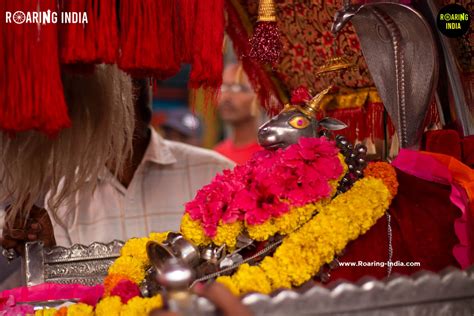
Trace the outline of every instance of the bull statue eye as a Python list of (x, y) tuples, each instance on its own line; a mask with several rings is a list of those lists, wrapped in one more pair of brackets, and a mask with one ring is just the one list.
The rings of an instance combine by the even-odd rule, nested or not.
[(310, 121), (305, 116), (301, 115), (295, 115), (297, 116), (293, 116), (288, 122), (291, 127), (298, 129), (303, 129), (307, 127), (310, 123)]

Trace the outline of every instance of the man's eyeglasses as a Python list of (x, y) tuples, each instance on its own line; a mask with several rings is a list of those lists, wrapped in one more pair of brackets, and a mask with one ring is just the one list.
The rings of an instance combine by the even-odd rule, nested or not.
[(241, 93), (242, 92), (244, 93), (252, 91), (250, 90), (252, 89), (248, 86), (240, 84), (222, 84), (221, 87), (221, 92)]

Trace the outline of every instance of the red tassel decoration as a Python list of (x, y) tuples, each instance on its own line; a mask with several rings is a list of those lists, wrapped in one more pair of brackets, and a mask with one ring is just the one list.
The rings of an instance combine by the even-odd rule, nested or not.
[(344, 109), (330, 110), (325, 113), (325, 116), (331, 117), (339, 120), (345, 123), (348, 127), (342, 130), (334, 131), (334, 135), (342, 135), (347, 138), (348, 142), (354, 143), (358, 140), (364, 140), (364, 133), (366, 125), (365, 121), (366, 121), (364, 110), (361, 108), (351, 108), (349, 109)]
[(192, 68), (190, 76), (190, 86), (194, 89), (203, 85), (213, 88), (219, 88), (222, 82), (223, 60), (224, 19), (224, 0), (214, 0), (212, 4), (206, 1), (198, 0), (196, 3), (196, 8), (193, 57)]
[(122, 0), (120, 3), (120, 40), (121, 54), (118, 65), (122, 69), (136, 76), (152, 76), (158, 79), (166, 78), (175, 74), (179, 71), (181, 58), (180, 53), (178, 37), (176, 36), (178, 23), (177, 18), (177, 1), (171, 0)]
[(60, 10), (64, 13), (72, 12), (87, 13), (87, 23), (66, 23), (60, 24), (60, 54), (61, 62), (65, 64), (82, 63), (106, 63), (111, 64), (116, 62), (118, 49), (118, 30), (116, 10), (116, 0), (76, 0), (72, 1), (68, 0), (60, 0)]
[(199, 0), (178, 0), (178, 10), (180, 23), (179, 28), (179, 33), (182, 38), (180, 48), (181, 46), (181, 50), (182, 62), (192, 64), (195, 49), (194, 45), (194, 41), (196, 33), (196, 11)]
[[(27, 14), (38, 11), (44, 12), (48, 10), (56, 11), (56, 0), (51, 0), (0, 0), (1, 19), (0, 38), (1, 53), (0, 64), (1, 73), (0, 80), (0, 129), (11, 133), (35, 129), (53, 136), (63, 128), (69, 127), (71, 123), (68, 116), (66, 104), (64, 98), (60, 73), (58, 51), (58, 34), (57, 25), (53, 23), (43, 24), (29, 23)], [(23, 24), (18, 24), (13, 21), (6, 23), (6, 12), (13, 13), (20, 10), (25, 13)]]
[[(367, 107), (366, 127), (365, 138), (369, 137), (373, 142), (375, 138), (376, 139), (385, 139), (385, 127), (383, 118), (384, 112), (384, 107), (382, 103), (378, 102), (369, 102), (366, 107)], [(395, 132), (395, 128), (392, 123), (388, 114), (387, 113), (386, 118), (388, 122), (387, 124), (388, 136), (391, 137)]]
[(223, 62), (223, 50), (224, 28), (225, 23), (224, 18), (224, 0), (215, 0), (211, 3), (207, 1), (197, 0), (195, 3), (195, 20), (193, 34), (193, 52), (192, 67), (189, 84), (190, 88), (197, 88), (201, 87), (208, 88), (208, 97), (213, 97), (217, 95), (217, 90), (220, 86), (222, 82)]
[(250, 56), (263, 64), (269, 64), (274, 65), (278, 60), (280, 56), (282, 45), (280, 38), (280, 33), (276, 21), (276, 14), (275, 5), (273, 0), (260, 0), (259, 5), (259, 14), (257, 27), (255, 29), (253, 36), (250, 41), (251, 45)]

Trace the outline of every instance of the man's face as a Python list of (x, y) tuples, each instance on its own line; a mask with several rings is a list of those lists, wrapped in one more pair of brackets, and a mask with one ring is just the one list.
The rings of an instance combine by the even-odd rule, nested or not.
[(223, 76), (223, 83), (219, 100), (218, 110), (221, 118), (224, 122), (232, 124), (238, 123), (250, 119), (252, 116), (252, 105), (255, 95), (249, 83), (247, 78), (243, 73), (239, 77), (239, 69), (238, 65), (230, 65), (225, 68)]

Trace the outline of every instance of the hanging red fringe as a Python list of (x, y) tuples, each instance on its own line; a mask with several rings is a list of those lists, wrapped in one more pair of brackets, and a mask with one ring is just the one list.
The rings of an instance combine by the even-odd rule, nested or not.
[(175, 74), (179, 71), (181, 58), (177, 33), (177, 1), (169, 0), (120, 0), (120, 39), (121, 55), (119, 58), (119, 67), (135, 76), (152, 76), (158, 79), (166, 78)]
[[(200, 87), (205, 88), (205, 101), (215, 104), (217, 95), (222, 82), (223, 62), (223, 50), (224, 28), (225, 21), (224, 18), (224, 0), (215, 0), (211, 3), (206, 1), (199, 0), (194, 3), (195, 8), (193, 48), (192, 65), (189, 82), (189, 87), (194, 89)], [(191, 23), (185, 22), (189, 25)]]
[(320, 119), (325, 116), (331, 117), (339, 120), (345, 123), (348, 127), (342, 130), (334, 131), (334, 135), (342, 135), (348, 139), (351, 143), (355, 143), (356, 140), (362, 140), (365, 134), (366, 124), (365, 111), (361, 108), (352, 108), (350, 109), (346, 109), (328, 110), (325, 114), (321, 113), (317, 116)]
[[(192, 6), (183, 12), (191, 10), (194, 6), (194, 22), (190, 20), (192, 16), (184, 18), (184, 25), (189, 28), (193, 24), (195, 29), (191, 31), (194, 37), (184, 36), (186, 44), (192, 46), (186, 49), (192, 51), (192, 56), (186, 54), (185, 58), (192, 59), (192, 65), (191, 72), (189, 76), (189, 87), (192, 89), (203, 88), (205, 106), (209, 105), (216, 105), (220, 87), (222, 83), (222, 73), (224, 65), (223, 56), (224, 30), (224, 0), (214, 0), (210, 6), (207, 1), (198, 0), (193, 3), (192, 1), (183, 1)], [(191, 99), (193, 107), (196, 99), (193, 93)]]
[[(367, 115), (366, 122), (366, 133), (364, 138), (370, 137), (372, 141), (375, 139), (384, 139), (385, 135), (385, 127), (383, 118), (384, 108), (383, 103), (379, 102), (369, 102), (366, 106)], [(388, 128), (388, 136), (391, 137), (395, 132), (395, 128), (390, 119), (389, 115), (387, 113)]]
[(76, 0), (72, 1), (68, 0), (59, 0), (60, 11), (65, 13), (72, 12), (87, 13), (87, 23), (68, 23), (60, 24), (60, 54), (61, 62), (65, 64), (82, 63), (106, 63), (111, 64), (116, 62), (118, 49), (118, 30), (116, 10), (116, 0)]
[(179, 26), (179, 33), (178, 33), (181, 37), (181, 44), (180, 46), (181, 50), (182, 62), (190, 64), (194, 63), (193, 62), (193, 57), (195, 49), (194, 44), (196, 29), (195, 27), (196, 23), (196, 14), (197, 4), (199, 0), (178, 0), (178, 11), (180, 23)]
[[(11, 133), (35, 129), (45, 133), (52, 137), (63, 128), (69, 127), (71, 123), (68, 116), (66, 104), (64, 98), (60, 73), (58, 51), (58, 32), (56, 24), (52, 23), (46, 24), (29, 23), (25, 20), (22, 24), (6, 23), (6, 11), (13, 13), (17, 11), (24, 12), (26, 18), (28, 13), (47, 10), (56, 11), (56, 0), (18, 0), (14, 1), (6, 0), (0, 0), (1, 17), (0, 40), (1, 49), (0, 67), (2, 74), (0, 78), (0, 129)], [(22, 18), (21, 14), (17, 18)]]

